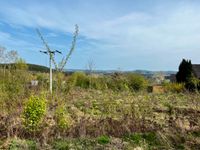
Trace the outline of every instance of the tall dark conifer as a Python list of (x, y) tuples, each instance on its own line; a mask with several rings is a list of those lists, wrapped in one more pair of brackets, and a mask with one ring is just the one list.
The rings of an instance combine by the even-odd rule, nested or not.
[(192, 75), (192, 67), (191, 60), (187, 60), (183, 59), (179, 66), (179, 70), (177, 74), (176, 75), (177, 82), (181, 83), (183, 82), (187, 82), (191, 79)]

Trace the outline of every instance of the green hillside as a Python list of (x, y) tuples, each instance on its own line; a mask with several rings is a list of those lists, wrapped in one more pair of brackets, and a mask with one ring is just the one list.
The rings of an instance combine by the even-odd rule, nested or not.
[[(29, 71), (44, 72), (48, 72), (49, 70), (49, 68), (45, 66), (38, 65), (34, 64), (27, 64), (28, 68)], [(12, 68), (17, 64), (13, 63), (10, 63), (12, 64), (0, 64), (1, 69), (2, 68), (6, 65), (6, 69), (7, 68), (13, 67)]]

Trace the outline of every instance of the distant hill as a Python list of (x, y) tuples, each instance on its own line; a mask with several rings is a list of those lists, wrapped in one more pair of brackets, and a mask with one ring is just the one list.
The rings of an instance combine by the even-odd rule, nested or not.
[[(168, 76), (172, 74), (176, 74), (178, 72), (174, 71), (157, 71), (141, 70), (126, 71), (112, 70), (94, 70), (93, 73), (98, 74), (111, 74), (116, 72), (127, 73), (132, 73), (141, 74), (145, 76), (150, 77), (154, 75), (154, 74), (161, 73), (165, 76)], [(82, 72), (86, 72), (87, 74), (88, 70), (76, 69), (67, 69), (69, 70), (65, 70), (65, 72), (70, 73), (76, 72), (78, 71)]]
[[(27, 64), (29, 72), (30, 71), (43, 72), (49, 72), (49, 68), (45, 66), (38, 65), (34, 64)], [(11, 67), (15, 66), (15, 63), (11, 63), (11, 64), (0, 64), (0, 67), (4, 67), (6, 65), (6, 67), (7, 69), (10, 65)]]
[[(131, 71), (120, 71), (120, 72), (125, 73), (136, 73), (141, 74), (147, 76), (151, 76), (157, 73), (158, 73), (162, 72), (164, 75), (169, 76), (171, 74), (176, 74), (176, 71), (156, 71), (140, 70), (135, 70)], [(49, 68), (45, 66), (34, 64), (26, 64), (28, 65), (28, 69), (29, 71), (40, 72), (49, 72)], [(100, 74), (111, 74), (115, 72), (119, 72), (118, 70), (94, 70), (93, 73)], [(78, 69), (68, 69), (63, 71), (66, 73), (69, 74), (79, 71), (84, 72), (86, 72), (87, 74), (88, 70)], [(7, 66), (13, 66), (16, 64), (7, 64)], [(6, 64), (0, 64), (0, 67), (2, 67)]]
[(38, 65), (34, 64), (27, 64), (28, 66), (29, 71), (33, 71), (44, 72), (49, 72), (49, 68), (45, 66)]

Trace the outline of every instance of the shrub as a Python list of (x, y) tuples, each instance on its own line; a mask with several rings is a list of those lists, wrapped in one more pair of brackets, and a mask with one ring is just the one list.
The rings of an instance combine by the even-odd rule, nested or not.
[(168, 91), (171, 92), (179, 93), (184, 91), (185, 89), (185, 85), (182, 83), (166, 83), (164, 84), (165, 90), (167, 93)]
[(125, 76), (118, 76), (116, 77), (108, 78), (107, 83), (108, 88), (115, 91), (124, 91), (129, 90), (128, 84), (127, 80)]
[(72, 119), (68, 113), (65, 109), (64, 107), (61, 107), (57, 108), (57, 109), (55, 113), (55, 116), (58, 128), (61, 130), (68, 129), (72, 124)]
[(190, 91), (193, 92), (196, 90), (199, 90), (200, 89), (199, 86), (200, 88), (200, 83), (199, 79), (195, 78), (196, 77), (192, 77), (189, 79), (188, 80), (185, 84), (185, 88)]
[(138, 91), (143, 90), (147, 88), (148, 82), (142, 75), (136, 74), (128, 74), (127, 77), (130, 90), (131, 89), (134, 91)]
[(83, 88), (89, 88), (89, 81), (90, 83), (89, 79), (85, 73), (81, 72), (76, 72), (74, 73), (70, 76), (70, 77), (68, 81), (68, 86), (73, 87), (73, 86), (77, 86)]
[(103, 90), (107, 89), (107, 85), (106, 81), (107, 81), (105, 77), (99, 77), (89, 76), (90, 85), (88, 86), (91, 88), (99, 90)]
[(81, 72), (76, 72), (70, 76), (68, 80), (67, 84), (69, 87), (73, 87), (75, 86), (83, 88), (89, 88), (101, 90), (110, 89), (114, 91), (126, 91), (130, 89), (134, 91), (139, 91), (145, 89), (147, 86), (147, 81), (142, 75), (134, 74), (122, 75), (124, 74), (115, 74), (111, 76), (106, 75), (102, 77), (97, 76), (87, 75), (85, 73)]
[(28, 69), (28, 65), (26, 64), (25, 60), (24, 60), (21, 58), (19, 58), (16, 62), (16, 69), (23, 70), (27, 70)]
[(35, 96), (31, 96), (28, 101), (25, 105), (25, 107), (23, 113), (23, 119), (26, 130), (27, 128), (30, 131), (35, 131), (39, 126), (46, 111), (46, 100), (44, 98)]

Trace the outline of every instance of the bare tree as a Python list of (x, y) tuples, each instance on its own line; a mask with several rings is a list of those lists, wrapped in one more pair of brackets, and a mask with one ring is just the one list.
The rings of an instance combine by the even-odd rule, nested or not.
[[(61, 62), (57, 64), (54, 57), (54, 53), (51, 52), (53, 52), (46, 41), (45, 40), (43, 36), (39, 30), (40, 29), (36, 29), (38, 34), (42, 41), (44, 45), (47, 50), (48, 54), (50, 55), (50, 59), (51, 59), (55, 67), (55, 69), (62, 72), (67, 63), (75, 48), (76, 43), (79, 30), (79, 29), (78, 25), (75, 25), (75, 30), (72, 42), (71, 47), (69, 51), (66, 55), (66, 56), (62, 58)], [(56, 50), (55, 52), (57, 52)]]
[(95, 67), (95, 63), (94, 63), (93, 59), (89, 59), (88, 62), (87, 67), (87, 71), (88, 69), (89, 74), (93, 74), (92, 73)]
[(1, 46), (0, 47), (0, 63), (3, 63), (1, 64), (5, 63), (5, 58), (6, 48)]
[(61, 61), (61, 62), (57, 64), (54, 57), (55, 57), (55, 53), (59, 53), (62, 54), (62, 52), (57, 50), (51, 50), (41, 33), (37, 28), (37, 32), (43, 43), (47, 50), (48, 51), (39, 51), (41, 52), (49, 55), (50, 57), (50, 64), (49, 62), (50, 66), (50, 93), (52, 93), (52, 70), (51, 63), (52, 61), (55, 67), (56, 71), (58, 71), (62, 72), (71, 55), (75, 48), (77, 36), (78, 36), (78, 25), (75, 25), (75, 30), (73, 38), (71, 47), (69, 51), (66, 55)]
[(65, 57), (64, 56), (62, 60), (59, 64), (59, 71), (63, 71), (63, 70), (67, 63), (75, 48), (76, 43), (79, 30), (79, 29), (78, 25), (75, 25), (75, 30), (73, 38), (71, 47), (68, 53)]
[(52, 51), (48, 45), (48, 44), (45, 40), (42, 34), (39, 30), (40, 29), (36, 29), (36, 30), (44, 45), (47, 50), (48, 53), (50, 57), (50, 61), (51, 59), (54, 65), (56, 70), (58, 69), (57, 65), (55, 61), (53, 53), (51, 53)]
[(15, 63), (19, 57), (18, 58), (18, 54), (17, 51), (13, 50), (9, 51), (6, 51), (6, 48), (1, 46), (0, 47), (0, 63), (5, 64), (11, 63)]
[(8, 66), (9, 70), (11, 66), (7, 65), (10, 63), (15, 63), (19, 57), (18, 58), (18, 54), (17, 51), (13, 50), (9, 51), (6, 51), (6, 48), (1, 46), (0, 47), (0, 63), (3, 64), (3, 72), (5, 73), (3, 73), (5, 77), (6, 69)]
[(15, 62), (19, 59), (17, 51), (13, 50), (10, 51), (9, 50), (6, 54), (6, 57), (7, 63), (17, 63)]

